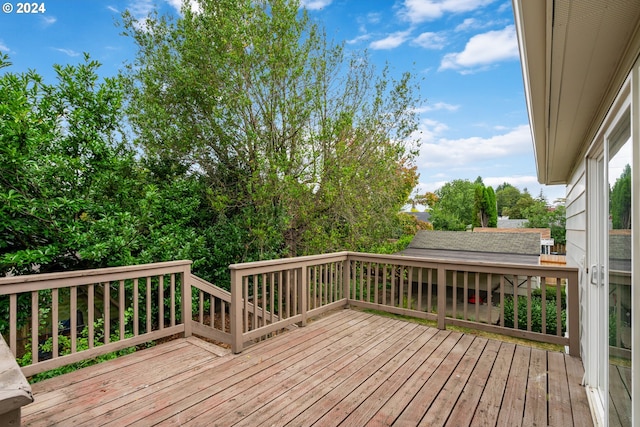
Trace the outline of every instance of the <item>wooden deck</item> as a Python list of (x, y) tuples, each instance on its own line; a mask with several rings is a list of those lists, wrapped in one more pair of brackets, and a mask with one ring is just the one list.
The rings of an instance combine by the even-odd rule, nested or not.
[(519, 425), (590, 426), (592, 422), (584, 389), (580, 384), (583, 372), (581, 361), (570, 356), (433, 328), (352, 310), (339, 310), (306, 326), (260, 343), (236, 355), (195, 338), (180, 339), (111, 361), (33, 385), (35, 402), (23, 408), (23, 426), (54, 425), (109, 425), (280, 426), (444, 425), (459, 426)]

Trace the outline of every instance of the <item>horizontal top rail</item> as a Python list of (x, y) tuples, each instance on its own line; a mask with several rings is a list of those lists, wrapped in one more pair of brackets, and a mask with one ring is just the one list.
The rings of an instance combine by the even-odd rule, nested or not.
[(253, 272), (258, 273), (267, 273), (281, 270), (283, 266), (290, 268), (302, 267), (319, 263), (327, 263), (346, 260), (351, 252), (345, 251), (327, 254), (314, 255), (291, 258), (284, 258), (273, 260), (258, 261), (239, 264), (231, 264), (228, 268), (232, 271), (242, 271), (243, 274), (249, 275)]
[(231, 293), (221, 288), (216, 286), (205, 280), (195, 275), (191, 274), (191, 284), (197, 288), (225, 301), (230, 302), (231, 300)]
[(376, 262), (390, 264), (396, 263), (411, 266), (420, 267), (442, 265), (448, 265), (457, 270), (462, 271), (468, 270), (475, 272), (483, 272), (494, 273), (498, 270), (503, 274), (519, 273), (525, 270), (536, 272), (541, 276), (565, 275), (568, 273), (578, 271), (575, 267), (541, 265), (521, 264), (510, 262), (505, 263), (469, 260), (456, 260), (440, 258), (425, 258), (412, 256), (381, 254), (370, 254), (354, 252), (347, 252), (348, 259), (357, 261)]
[(192, 264), (191, 260), (179, 260), (166, 262), (94, 269), (26, 275), (0, 278), (0, 296), (28, 290), (41, 290), (80, 285), (90, 283), (106, 282), (112, 280), (122, 280), (177, 272)]

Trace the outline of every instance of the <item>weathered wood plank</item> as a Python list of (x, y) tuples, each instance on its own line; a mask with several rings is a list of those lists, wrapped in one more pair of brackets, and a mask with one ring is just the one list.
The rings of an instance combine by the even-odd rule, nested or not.
[(526, 426), (547, 426), (547, 397), (548, 393), (547, 384), (547, 352), (539, 349), (531, 349), (531, 357), (529, 367), (523, 424)]
[[(355, 372), (339, 384), (308, 408), (288, 423), (286, 425), (292, 426), (311, 425), (317, 420), (321, 418), (335, 406), (361, 386), (365, 381), (388, 363), (398, 352), (398, 347), (403, 347), (399, 344), (392, 347), (397, 341), (383, 343), (378, 349), (376, 357)], [(421, 332), (420, 328), (411, 328), (402, 340), (410, 341), (416, 338)]]
[(376, 426), (383, 426), (392, 425), (405, 408), (407, 407), (424, 385), (431, 377), (461, 338), (461, 334), (443, 331), (438, 334), (439, 338), (444, 338), (433, 353), (424, 362), (405, 384), (375, 413), (367, 425)]
[(482, 396), (483, 392), (487, 386), (488, 379), (497, 357), (501, 342), (489, 340), (486, 345), (472, 373), (459, 398), (455, 404), (445, 425), (454, 427), (457, 426), (466, 426), (470, 425)]
[[(340, 358), (336, 358), (331, 355), (326, 356), (331, 360), (331, 366), (305, 378), (305, 379), (286, 393), (282, 394), (269, 403), (241, 420), (236, 426), (274, 425), (283, 424), (288, 422), (334, 388), (338, 384), (351, 375), (375, 357), (378, 353), (373, 351), (379, 344), (376, 340), (370, 340), (360, 346), (353, 352)], [(397, 328), (387, 328), (391, 335), (396, 335), (399, 328), (399, 324)], [(282, 408), (286, 408), (283, 414)]]
[(341, 422), (346, 418), (375, 391), (380, 384), (385, 384), (392, 375), (401, 367), (419, 350), (429, 341), (436, 331), (432, 330), (428, 333), (422, 330), (422, 328), (418, 328), (414, 331), (418, 334), (404, 348), (402, 343), (393, 350), (398, 352), (389, 360), (382, 365), (377, 371), (372, 374), (356, 388), (341, 399), (337, 403), (332, 409), (317, 419), (318, 425)]
[(527, 347), (517, 346), (514, 353), (502, 403), (499, 414), (497, 424), (507, 426), (518, 426), (522, 425), (527, 387), (527, 381), (530, 359), (531, 349)]
[(395, 423), (402, 425), (417, 425), (421, 420), (441, 391), (460, 361), (475, 339), (475, 337), (468, 335), (463, 335), (431, 376), (424, 384), (420, 391), (416, 393), (413, 399), (396, 420)]
[[(473, 371), (487, 342), (485, 338), (476, 338), (468, 349), (442, 389), (442, 390), (425, 415), (419, 425), (424, 426), (443, 426), (450, 415), (451, 411)], [(471, 412), (473, 408), (467, 408)]]
[[(364, 317), (333, 323), (331, 328), (322, 328), (319, 324), (318, 329), (326, 333), (323, 339), (313, 340), (306, 339), (306, 330), (300, 329), (289, 335), (289, 344), (284, 352), (280, 346), (273, 346), (273, 340), (264, 341), (264, 345), (268, 350), (254, 356), (255, 350), (244, 353), (215, 369), (209, 370), (203, 374), (211, 377), (211, 381), (202, 381), (199, 377), (193, 376), (180, 383), (178, 389), (167, 389), (155, 394), (152, 402), (142, 402), (130, 406), (125, 410), (114, 411), (108, 414), (110, 423), (117, 425), (135, 424), (146, 425), (168, 420), (171, 424), (182, 425), (208, 409), (202, 404), (206, 400), (212, 405), (218, 404), (239, 394), (243, 389), (242, 387), (276, 372), (291, 364), (308, 357), (348, 335), (368, 330), (360, 324), (370, 322), (378, 322), (375, 316), (365, 315)], [(180, 414), (179, 418), (170, 418), (175, 414)], [(296, 336), (302, 341), (296, 341)], [(264, 346), (260, 343), (257, 347)]]
[[(413, 331), (418, 328), (410, 328), (399, 324), (389, 330), (383, 328), (368, 340), (359, 345), (355, 345), (352, 337), (345, 338), (353, 342), (343, 348), (351, 350), (346, 354), (343, 350), (322, 352), (317, 361), (305, 369), (298, 369), (295, 375), (283, 381), (277, 376), (272, 377), (253, 388), (254, 397), (249, 396), (246, 403), (240, 406), (223, 404), (193, 420), (193, 425), (201, 424), (209, 416), (211, 425), (228, 426), (240, 421), (245, 421), (246, 416), (262, 408), (274, 398), (291, 393), (295, 393), (307, 403), (305, 392), (319, 399), (326, 394), (317, 389), (313, 391), (303, 388), (293, 391), (295, 387), (312, 377), (317, 376), (334, 379), (332, 389), (347, 378), (364, 368), (386, 351), (402, 342)], [(297, 405), (287, 406), (286, 417), (279, 413), (276, 423), (283, 424), (307, 409)], [(261, 419), (250, 425), (266, 424)], [(341, 366), (341, 375), (336, 375), (336, 369)], [(227, 414), (219, 418), (220, 413)], [(243, 393), (243, 399), (247, 395)]]
[(478, 405), (470, 424), (472, 426), (487, 426), (496, 425), (501, 406), (516, 345), (508, 343), (501, 343), (496, 360), (490, 373)]
[(593, 425), (593, 421), (590, 410), (584, 386), (582, 386), (582, 381), (584, 373), (584, 369), (581, 360), (575, 357), (569, 356), (565, 356), (565, 365), (567, 372), (568, 385), (571, 401), (572, 414), (574, 426), (580, 427)]
[(553, 353), (387, 318), (353, 310), (339, 310), (320, 319), (310, 320), (309, 325), (261, 342), (236, 355), (193, 337), (174, 341), (108, 362), (34, 385), (35, 403), (24, 408), (23, 425), (141, 425), (273, 426), (290, 425), (356, 426), (365, 425), (474, 425), (478, 426), (542, 424), (592, 426), (591, 418), (584, 388), (580, 384), (583, 372), (580, 360), (560, 353)]
[(568, 380), (566, 374), (565, 357), (562, 353), (548, 352), (548, 426), (569, 426), (573, 423), (571, 409), (571, 400), (569, 392)]
[(426, 329), (422, 335), (431, 334), (432, 338), (416, 352), (412, 356), (407, 362), (403, 365), (389, 378), (368, 397), (363, 403), (350, 413), (348, 417), (344, 420), (344, 425), (365, 425), (380, 408), (411, 378), (419, 375), (417, 371), (423, 364), (441, 344), (448, 335), (447, 331), (441, 331), (434, 329)]

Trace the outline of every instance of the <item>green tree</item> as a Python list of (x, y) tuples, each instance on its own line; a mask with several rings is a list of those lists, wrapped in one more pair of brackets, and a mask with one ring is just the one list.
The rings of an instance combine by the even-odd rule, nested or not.
[(499, 215), (509, 216), (510, 210), (514, 208), (517, 202), (520, 198), (521, 194), (520, 190), (516, 187), (510, 184), (505, 182), (497, 187), (495, 191), (497, 206), (497, 211)]
[(434, 229), (439, 230), (465, 230), (467, 226), (473, 224), (473, 213), (475, 190), (475, 184), (467, 180), (458, 179), (445, 184), (439, 189), (435, 193), (438, 199), (431, 212), (431, 218)]
[(627, 164), (622, 173), (617, 179), (611, 190), (611, 197), (610, 208), (612, 219), (612, 225), (614, 229), (631, 229), (631, 168), (629, 164)]
[(524, 215), (527, 220), (526, 226), (530, 228), (549, 228), (551, 231), (551, 236), (556, 244), (566, 244), (566, 209), (564, 205), (559, 205), (554, 208), (550, 208), (547, 203), (546, 199), (538, 197), (532, 205), (524, 210)]
[(473, 224), (474, 227), (497, 227), (497, 216), (495, 192), (491, 186), (485, 187), (480, 177), (479, 176), (475, 183), (474, 195)]
[(513, 219), (526, 219), (525, 210), (531, 207), (535, 204), (535, 201), (528, 191), (525, 189), (521, 194), (514, 206), (510, 208), (504, 209), (503, 214)]
[[(0, 273), (11, 271), (18, 274), (32, 271), (35, 265), (42, 272), (91, 266), (82, 237), (90, 231), (92, 220), (109, 214), (115, 204), (126, 205), (136, 198), (134, 153), (127, 148), (121, 128), (124, 90), (119, 78), (108, 78), (99, 83), (96, 71), (100, 65), (86, 56), (84, 62), (76, 66), (54, 66), (58, 79), (57, 85), (44, 84), (41, 77), (34, 71), (18, 74), (6, 72), (0, 79), (0, 212)], [(0, 68), (9, 66), (8, 57), (0, 57)]]
[(355, 52), (348, 56), (342, 46), (330, 46), (321, 28), (311, 21), (295, 0), (204, 0), (197, 14), (185, 7), (182, 17), (174, 21), (153, 14), (142, 25), (125, 12), (124, 31), (138, 44), (138, 55), (128, 74), (131, 84), (130, 120), (142, 146), (156, 157), (184, 161), (191, 169), (201, 171), (206, 181), (210, 209), (245, 247), (244, 256), (233, 261), (312, 253), (344, 248), (363, 249), (395, 233), (398, 227), (397, 211), (404, 205), (417, 181), (413, 159), (417, 153), (409, 140), (417, 125), (415, 107), (417, 102), (414, 78), (407, 72), (395, 80), (387, 69), (377, 74), (365, 53)]

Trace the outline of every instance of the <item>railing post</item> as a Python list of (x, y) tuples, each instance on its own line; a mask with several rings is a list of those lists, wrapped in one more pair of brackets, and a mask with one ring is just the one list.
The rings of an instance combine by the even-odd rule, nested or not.
[(349, 302), (351, 295), (350, 296), (351, 280), (351, 262), (350, 257), (348, 254), (346, 258), (343, 262), (343, 298), (346, 298), (346, 307), (349, 308)]
[(578, 271), (573, 271), (568, 274), (567, 281), (566, 298), (567, 296), (567, 310), (569, 341), (569, 355), (576, 357), (580, 357), (580, 347), (579, 314), (578, 275)]
[(437, 298), (438, 304), (437, 321), (437, 325), (438, 329), (446, 330), (446, 271), (443, 264), (438, 264), (437, 277), (437, 287), (438, 291)]
[(230, 321), (231, 343), (232, 351), (235, 355), (243, 351), (243, 341), (242, 337), (243, 333), (242, 326), (242, 275), (237, 270), (233, 269), (231, 271), (231, 316)]
[(182, 317), (184, 328), (184, 337), (190, 337), (192, 334), (193, 313), (192, 312), (192, 293), (191, 264), (189, 263), (184, 266), (182, 274), (183, 279), (182, 282), (182, 296), (181, 294), (182, 302)]
[(299, 311), (302, 318), (301, 322), (299, 322), (299, 326), (306, 327), (307, 319), (308, 299), (307, 299), (309, 288), (307, 281), (307, 267), (303, 266), (299, 275), (298, 292), (299, 298), (298, 296)]

